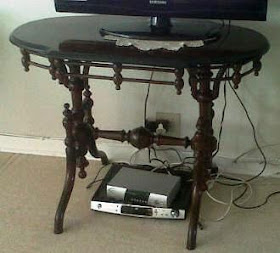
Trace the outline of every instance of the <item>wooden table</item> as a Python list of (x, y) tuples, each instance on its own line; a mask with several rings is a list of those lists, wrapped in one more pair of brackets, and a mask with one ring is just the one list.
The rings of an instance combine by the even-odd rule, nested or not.
[[(21, 26), (14, 31), (10, 38), (11, 42), (21, 49), (23, 66), (27, 72), (31, 65), (49, 70), (52, 78), (69, 89), (72, 100), (72, 106), (65, 103), (63, 124), (66, 130), (66, 177), (64, 187), (55, 217), (54, 232), (58, 234), (63, 232), (63, 226), (64, 214), (68, 204), (74, 184), (77, 166), (80, 170), (78, 174), (81, 179), (86, 177), (85, 167), (89, 164), (85, 157), (88, 151), (96, 158), (101, 158), (103, 164), (108, 164), (107, 154), (98, 150), (94, 141), (98, 138), (105, 138), (129, 142), (137, 148), (143, 148), (148, 147), (154, 143), (158, 145), (175, 145), (187, 147), (190, 145), (194, 152), (195, 160), (193, 175), (192, 201), (189, 216), (188, 249), (195, 249), (200, 205), (202, 193), (207, 189), (207, 182), (212, 164), (212, 156), (217, 147), (217, 141), (213, 134), (212, 121), (214, 116), (213, 101), (218, 98), (221, 81), (232, 81), (236, 90), (243, 77), (252, 73), (258, 75), (261, 68), (261, 58), (269, 49), (269, 44), (265, 37), (257, 32), (252, 30), (234, 26), (230, 27), (226, 26), (222, 29), (221, 36), (217, 41), (199, 48), (183, 48), (178, 51), (159, 50), (147, 51), (141, 51), (133, 47), (117, 47), (113, 41), (104, 40), (99, 32), (100, 28), (108, 27), (112, 29), (125, 30), (146, 26), (146, 19), (140, 18), (108, 17), (104, 16), (77, 16), (73, 17), (53, 18), (31, 22)], [(127, 81), (131, 83), (163, 85), (172, 85), (179, 96), (184, 86), (183, 76), (186, 70), (189, 75), (189, 83), (192, 95), (199, 105), (199, 116), (194, 137), (190, 138), (176, 138), (160, 136), (154, 136), (142, 126), (129, 132), (121, 131), (108, 131), (95, 128), (92, 113), (93, 102), (88, 80), (93, 79), (109, 80), (114, 82), (117, 90), (121, 90), (121, 84)], [(122, 69), (141, 70), (174, 73), (174, 82), (130, 78), (122, 77)], [(89, 71), (93, 68), (113, 68), (114, 76), (91, 75)], [(31, 55), (37, 55), (49, 59), (50, 64), (45, 65), (32, 61)], [(243, 72), (242, 68), (246, 64), (252, 64), (251, 70)], [(177, 22), (179, 26), (184, 27), (184, 23)]]

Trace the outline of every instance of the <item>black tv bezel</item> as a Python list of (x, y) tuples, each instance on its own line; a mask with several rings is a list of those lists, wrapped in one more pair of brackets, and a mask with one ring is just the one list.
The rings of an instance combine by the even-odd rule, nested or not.
[(186, 12), (184, 11), (181, 12), (177, 10), (176, 11), (168, 10), (160, 6), (158, 7), (152, 8), (148, 5), (144, 5), (143, 9), (128, 8), (120, 7), (112, 8), (112, 6), (101, 5), (99, 4), (90, 4), (88, 1), (86, 5), (79, 1), (76, 2), (72, 0), (55, 0), (55, 7), (58, 12), (84, 13), (91, 14), (123, 15), (130, 16), (156, 16), (174, 18), (186, 18), (209, 19), (239, 20), (266, 21), (267, 17), (267, 0), (264, 0), (263, 5), (257, 10), (253, 12), (239, 9), (238, 11), (212, 10), (207, 12), (206, 10), (194, 10)]

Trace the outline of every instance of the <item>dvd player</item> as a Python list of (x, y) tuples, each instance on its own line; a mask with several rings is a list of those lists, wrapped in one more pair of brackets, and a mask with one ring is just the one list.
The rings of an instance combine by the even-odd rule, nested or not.
[(114, 203), (97, 201), (93, 200), (91, 203), (91, 209), (98, 211), (114, 214), (115, 214), (138, 217), (154, 218), (163, 219), (185, 219), (186, 217), (186, 211), (183, 209), (161, 208), (152, 207), (146, 206), (134, 205), (118, 203)]
[(146, 171), (138, 169), (132, 169), (126, 166), (122, 166), (122, 168), (118, 172), (107, 184), (107, 196), (126, 203), (138, 205), (145, 205), (157, 207), (169, 207), (177, 194), (180, 188), (181, 178), (177, 176), (169, 175), (170, 174), (157, 173), (150, 171)]
[[(181, 220), (186, 218), (187, 211), (189, 207), (191, 195), (191, 184), (190, 182), (191, 176), (190, 172), (180, 173), (181, 181), (181, 185), (178, 193), (175, 198), (170, 207), (155, 207), (146, 205), (142, 205), (129, 203), (112, 198), (107, 196), (107, 183), (110, 182), (123, 166), (122, 164), (113, 164), (109, 170), (101, 184), (95, 193), (92, 199), (91, 204), (91, 209), (95, 211), (103, 212), (113, 214), (145, 218), (168, 219)], [(140, 168), (130, 167), (131, 170), (137, 170)], [(149, 169), (144, 167), (141, 169)]]

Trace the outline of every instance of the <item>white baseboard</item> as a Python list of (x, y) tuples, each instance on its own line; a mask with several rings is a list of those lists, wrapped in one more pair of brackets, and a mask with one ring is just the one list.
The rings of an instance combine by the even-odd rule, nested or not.
[[(0, 133), (0, 152), (6, 152), (24, 154), (40, 155), (45, 156), (65, 157), (65, 149), (64, 140), (59, 138), (55, 139), (42, 137), (24, 136), (2, 135)], [(106, 140), (101, 140), (97, 141), (98, 149), (105, 151), (111, 159), (115, 159), (125, 161), (137, 150), (129, 145)], [(87, 158), (91, 160), (95, 160), (92, 156), (88, 155)]]
[(63, 140), (50, 139), (46, 138), (17, 136), (1, 136), (0, 134), (0, 151), (3, 152), (7, 152), (24, 154), (28, 154), (48, 156), (53, 156), (64, 157), (65, 155), (65, 147), (63, 141)]
[[(48, 156), (65, 157), (65, 147), (63, 139), (55, 139), (40, 137), (32, 137), (5, 135), (0, 135), (0, 152), (6, 152), (37, 155)], [(221, 171), (228, 173), (251, 175), (257, 175), (261, 170), (264, 164), (260, 164), (258, 159), (250, 159), (242, 160), (242, 162), (234, 163), (232, 158), (217, 156), (214, 161)], [(99, 140), (97, 143), (99, 149), (105, 151), (111, 161), (119, 162), (124, 161), (129, 162), (131, 155), (137, 150), (128, 144), (105, 140)], [(268, 164), (264, 176), (279, 176), (280, 174), (279, 166)], [(147, 163), (147, 152), (140, 152), (137, 156), (137, 162), (142, 163)], [(168, 155), (168, 160), (174, 161), (174, 162), (178, 160), (175, 153), (170, 152)], [(178, 151), (184, 156), (188, 156), (192, 154), (181, 149)], [(161, 152), (162, 157), (166, 157), (167, 153)], [(87, 156), (88, 159), (95, 159), (90, 156)]]

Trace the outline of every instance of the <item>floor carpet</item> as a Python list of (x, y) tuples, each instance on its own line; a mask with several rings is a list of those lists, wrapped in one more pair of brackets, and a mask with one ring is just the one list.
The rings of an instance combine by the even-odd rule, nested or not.
[[(53, 235), (53, 218), (63, 185), (65, 171), (63, 158), (35, 156), (4, 153), (0, 153), (0, 252), (5, 253), (25, 252), (68, 253), (100, 252), (109, 253), (121, 252), (128, 253), (180, 253), (187, 252), (185, 245), (188, 221), (176, 221), (154, 220), (126, 217), (95, 212), (89, 209), (90, 199), (95, 189), (87, 190), (86, 186), (92, 179), (100, 166), (100, 162), (91, 162), (88, 172), (88, 176), (86, 180), (77, 179), (67, 211), (64, 224), (65, 232), (59, 235)], [(205, 229), (198, 232), (197, 248), (194, 252), (237, 253), (249, 252), (256, 253), (264, 252), (275, 253), (280, 252), (280, 214), (279, 209), (280, 195), (273, 197), (266, 206), (256, 210), (243, 210), (233, 207), (228, 215), (223, 221), (217, 222), (213, 221), (224, 213), (227, 207), (213, 202), (205, 195), (203, 199), (201, 216)], [(254, 194), (252, 199), (248, 204), (256, 204), (263, 201), (267, 194), (280, 189), (280, 179), (272, 178), (264, 178), (254, 184)], [(228, 202), (230, 196), (230, 188), (216, 185), (211, 193), (218, 198)]]

